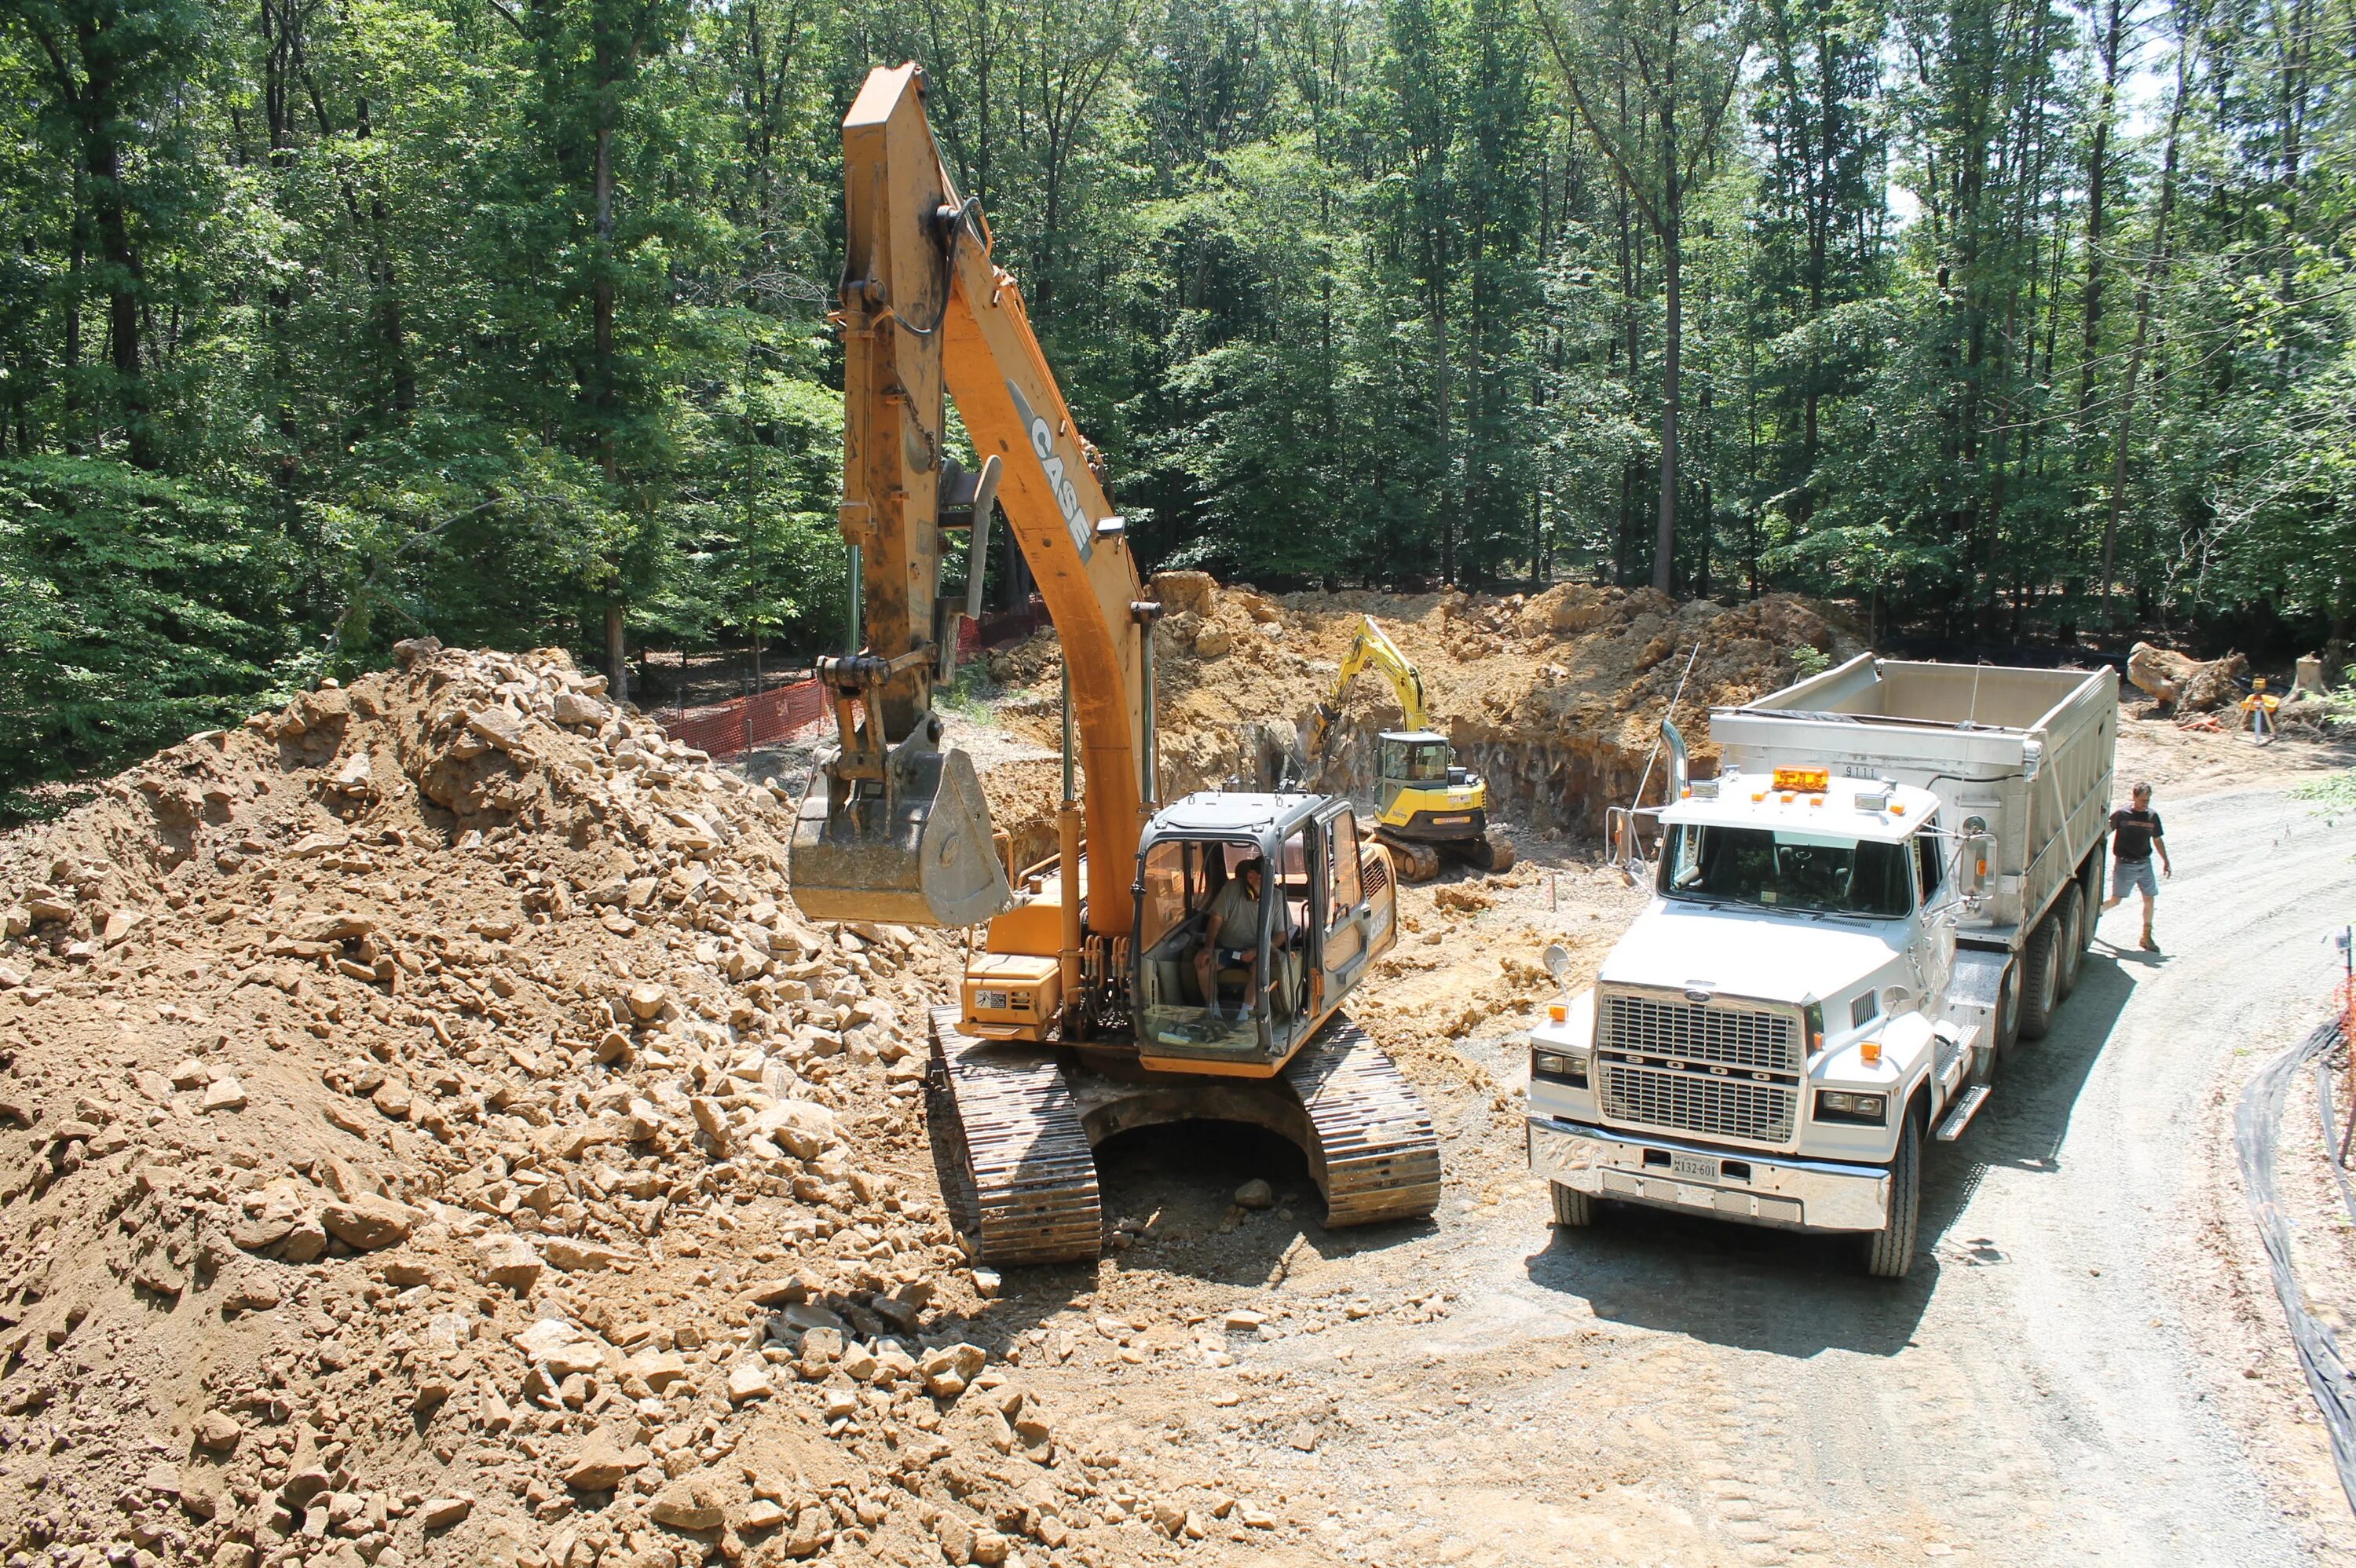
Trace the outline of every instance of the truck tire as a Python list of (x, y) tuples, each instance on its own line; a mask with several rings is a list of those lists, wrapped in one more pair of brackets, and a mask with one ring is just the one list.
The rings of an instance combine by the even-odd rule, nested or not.
[(2091, 949), (2099, 916), (2102, 893), (2102, 871), (2105, 862), (2106, 837), (2098, 837), (2083, 866), (2080, 879), (2083, 914), (2080, 932), (2081, 951)]
[(1550, 1183), (1554, 1225), (1570, 1228), (1587, 1228), (1595, 1221), (1596, 1200), (1591, 1195), (1559, 1183)]
[(2019, 1031), (2021, 1038), (2033, 1041), (2043, 1039), (2050, 1030), (2060, 1002), (2061, 933), (2056, 911), (2050, 911), (2036, 925), (2019, 960), (2020, 975)]
[(2083, 971), (2085, 952), (2084, 931), (2088, 923), (2086, 904), (2081, 885), (2074, 879), (2066, 885), (2052, 916), (2059, 923), (2060, 935), (2057, 942), (2058, 980), (2057, 996), (2063, 1000), (2073, 993)]
[(1905, 1277), (1911, 1267), (1919, 1233), (1921, 1194), (1921, 1120), (1908, 1106), (1896, 1157), (1890, 1167), (1891, 1185), (1888, 1221), (1884, 1229), (1865, 1236), (1864, 1266), (1869, 1275), (1894, 1280)]
[(2020, 1029), (2021, 968), (2017, 958), (2007, 964), (2000, 984), (1994, 1025), (1994, 1061), (1989, 1075), (1991, 1082), (1995, 1075), (1994, 1068), (2009, 1060), (2019, 1043)]

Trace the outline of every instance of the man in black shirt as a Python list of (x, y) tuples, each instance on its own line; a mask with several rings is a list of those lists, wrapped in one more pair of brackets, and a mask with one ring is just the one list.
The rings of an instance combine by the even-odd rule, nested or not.
[(2153, 920), (2158, 884), (2152, 871), (2152, 857), (2157, 850), (2161, 875), (2173, 877), (2160, 817), (2151, 807), (2152, 785), (2140, 782), (2131, 790), (2131, 807), (2113, 811), (2109, 820), (2114, 853), (2111, 895), (2101, 906), (2105, 912), (2120, 903), (2131, 889), (2142, 894), (2143, 927), (2140, 946), (2145, 951), (2158, 952), (2153, 933)]

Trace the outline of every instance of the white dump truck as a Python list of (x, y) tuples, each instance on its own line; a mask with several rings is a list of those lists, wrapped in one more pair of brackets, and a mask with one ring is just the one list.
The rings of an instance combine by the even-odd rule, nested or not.
[[(1671, 796), (1665, 805), (1614, 813), (1613, 839), (1623, 862), (1653, 879), (1654, 899), (1606, 958), (1593, 987), (1554, 1003), (1532, 1032), (1527, 1150), (1533, 1169), (1549, 1179), (1558, 1224), (1590, 1224), (1599, 1200), (1652, 1205), (1783, 1229), (1860, 1232), (1870, 1274), (1903, 1276), (1916, 1249), (1923, 1145), (1957, 1137), (1982, 1104), (2016, 1040), (2042, 1038), (2078, 977), (2099, 894), (2117, 727), (2116, 674), (1890, 661), (1865, 655), (1749, 705), (1713, 710), (1710, 730), (1722, 755), (1716, 778), (1690, 779), (1682, 741), (1665, 722)], [(1569, 961), (1557, 947), (1546, 956), (1559, 980)]]

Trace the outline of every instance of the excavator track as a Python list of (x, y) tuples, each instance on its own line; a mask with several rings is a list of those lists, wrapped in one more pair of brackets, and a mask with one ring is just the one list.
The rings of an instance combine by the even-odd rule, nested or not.
[(1305, 1046), (1282, 1075), (1306, 1111), (1315, 1142), (1304, 1151), (1327, 1203), (1326, 1228), (1335, 1229), (1431, 1214), (1440, 1196), (1440, 1166), (1437, 1138), (1430, 1113), (1391, 1060), (1357, 1024), (1338, 1013)]
[(957, 1008), (931, 1008), (931, 1052), (927, 1082), (936, 1158), (953, 1220), (978, 1241), (983, 1258), (1001, 1264), (1046, 1263), (1096, 1257), (1102, 1246), (1102, 1217), (1096, 1165), (1076, 1104), (1054, 1054), (993, 1045), (960, 1032)]
[(933, 1008), (928, 1092), (936, 1160), (953, 1220), (991, 1264), (1035, 1264), (1093, 1258), (1102, 1244), (1102, 1208), (1091, 1140), (1147, 1124), (1200, 1117), (1261, 1124), (1300, 1143), (1326, 1206), (1325, 1226), (1332, 1230), (1430, 1215), (1441, 1193), (1438, 1142), (1430, 1113), (1385, 1052), (1345, 1015), (1330, 1019), (1276, 1079), (1256, 1081), (1208, 1075), (1106, 1070), (1071, 1053), (993, 1044), (959, 1032), (957, 1008)]
[(1390, 851), (1401, 882), (1419, 883), (1429, 881), (1439, 876), (1442, 865), (1440, 850), (1435, 845), (1378, 833), (1379, 841)]

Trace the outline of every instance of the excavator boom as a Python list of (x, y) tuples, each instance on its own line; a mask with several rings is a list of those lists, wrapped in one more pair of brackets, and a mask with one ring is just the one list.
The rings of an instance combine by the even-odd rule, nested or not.
[[(1198, 794), (1156, 812), (1151, 635), (1160, 606), (1145, 599), (1126, 532), (1041, 350), (1013, 279), (993, 263), (986, 218), (955, 191), (926, 121), (922, 71), (909, 65), (872, 71), (844, 122), (847, 255), (839, 311), (846, 345), (844, 535), (863, 561), (864, 645), (819, 667), (834, 700), (840, 740), (802, 802), (788, 865), (793, 897), (812, 917), (990, 927), (967, 959), (958, 1006), (934, 1013), (927, 1116), (949, 1210), (983, 1257), (1003, 1263), (1091, 1256), (1100, 1244), (1102, 1212), (1091, 1146), (1127, 1128), (1203, 1115), (1258, 1124), (1300, 1142), (1333, 1226), (1430, 1213), (1440, 1195), (1439, 1146), (1430, 1119), (1396, 1067), (1341, 1008), (1369, 966), (1397, 942), (1397, 893), (1388, 854), (1365, 842), (1348, 801), (1304, 794)], [(958, 612), (938, 594), (943, 528), (966, 514), (976, 563), (993, 488), (1058, 631), (1074, 725), (1055, 860), (1024, 872), (1018, 903), (970, 762), (942, 741), (931, 688), (949, 673)], [(944, 397), (954, 400), (982, 464), (971, 485), (945, 478)], [(1085, 802), (1073, 799), (1073, 760), (1085, 773)]]
[(1312, 780), (1323, 773), (1333, 727), (1338, 721), (1349, 687), (1370, 664), (1388, 679), (1404, 716), (1403, 727), (1411, 731), (1430, 729), (1429, 716), (1419, 671), (1371, 616), (1361, 616), (1360, 626), (1340, 665), (1327, 699), (1314, 707), (1307, 722), (1302, 747)]
[[(839, 523), (862, 566), (863, 647), (819, 665), (836, 712), (840, 748), (822, 760), (795, 828), (790, 871), (795, 901), (811, 917), (968, 926), (1003, 912), (1014, 902), (976, 774), (963, 752), (942, 747), (930, 692), (953, 659), (958, 608), (939, 597), (946, 390), (955, 400), (980, 459), (1001, 459), (998, 497), (1055, 623), (1066, 659), (1085, 775), (1087, 844), (1102, 865), (1130, 866), (1151, 793), (1150, 664), (1143, 645), (1157, 606), (1144, 603), (1128, 540), (1028, 322), (1019, 288), (990, 258), (991, 236), (979, 207), (958, 197), (925, 115), (923, 71), (913, 64), (872, 72), (844, 120), (846, 255), (838, 312), (846, 347), (844, 494)], [(1115, 898), (1093, 911), (1098, 931), (1119, 935), (1130, 925), (1130, 900)]]

